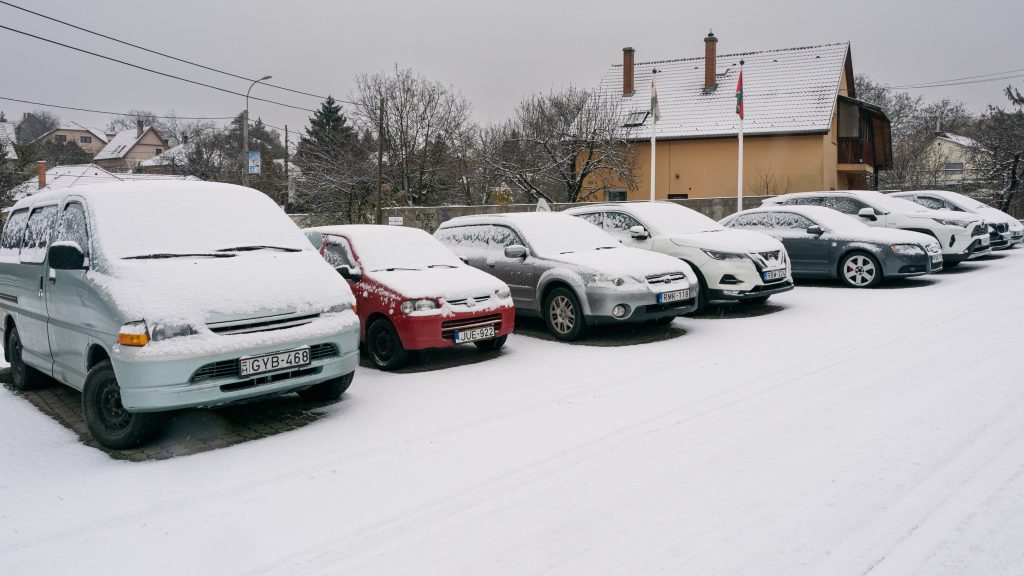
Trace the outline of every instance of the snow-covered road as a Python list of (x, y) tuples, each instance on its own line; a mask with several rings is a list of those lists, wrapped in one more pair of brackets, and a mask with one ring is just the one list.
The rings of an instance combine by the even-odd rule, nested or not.
[(416, 374), (387, 374), (361, 368), (349, 393), (326, 417), (300, 430), (200, 455), (144, 464), (120, 462), (79, 443), (75, 436), (22, 399), (0, 389), (0, 574), (337, 574), (498, 575), (559, 574), (1014, 575), (1024, 573), (1024, 296), (1024, 249), (934, 277), (865, 292), (829, 285), (803, 286), (772, 299), (782, 309), (754, 318), (677, 319), (687, 334), (665, 342), (610, 348), (562, 344), (515, 335), (501, 356), (488, 362)]

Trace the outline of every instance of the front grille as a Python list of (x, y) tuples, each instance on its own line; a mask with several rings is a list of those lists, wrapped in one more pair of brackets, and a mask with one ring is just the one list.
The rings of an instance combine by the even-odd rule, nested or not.
[(211, 323), (206, 324), (212, 332), (223, 335), (243, 334), (278, 330), (300, 326), (308, 324), (320, 316), (319, 312), (318, 314), (299, 315), (289, 314), (246, 319), (242, 320)]
[(490, 314), (487, 315), (443, 321), (441, 325), (442, 331), (442, 338), (449, 339), (453, 339), (456, 331), (490, 326), (494, 326), (496, 332), (501, 330), (501, 314)]
[(263, 376), (240, 382), (226, 384), (219, 387), (222, 392), (229, 392), (246, 389), (290, 379), (297, 378), (319, 374), (324, 369), (321, 367), (312, 367), (286, 372), (280, 372)]
[(669, 273), (658, 274), (645, 277), (648, 284), (668, 284), (687, 279), (685, 273), (671, 272)]
[(972, 231), (971, 236), (985, 235), (987, 232), (986, 225), (979, 224), (974, 227)]
[(775, 251), (757, 252), (748, 254), (754, 262), (758, 270), (761, 271), (768, 269), (777, 269), (785, 266), (785, 253), (780, 250)]
[[(240, 361), (239, 357), (234, 359), (224, 360), (202, 366), (191, 377), (188, 383), (195, 383), (207, 380), (225, 378), (236, 378), (240, 377), (239, 369)], [(340, 355), (337, 346), (332, 343), (322, 343), (310, 346), (310, 357), (312, 361), (316, 361)]]
[(695, 298), (691, 298), (666, 304), (656, 304), (643, 306), (646, 314), (653, 314), (663, 312), (669, 310), (691, 307), (695, 304)]

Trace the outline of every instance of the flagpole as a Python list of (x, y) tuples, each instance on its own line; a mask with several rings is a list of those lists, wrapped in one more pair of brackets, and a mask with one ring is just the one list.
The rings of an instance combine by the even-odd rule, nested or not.
[(743, 176), (744, 166), (743, 162), (744, 144), (744, 123), (742, 83), (743, 60), (740, 61), (739, 86), (737, 92), (738, 103), (737, 110), (739, 117), (738, 146), (738, 169), (737, 192), (737, 211), (743, 211), (743, 187), (744, 183)]
[(652, 69), (652, 93), (651, 114), (652, 118), (651, 139), (651, 154), (650, 187), (650, 202), (656, 201), (656, 126), (658, 118), (658, 112), (655, 77), (658, 70)]

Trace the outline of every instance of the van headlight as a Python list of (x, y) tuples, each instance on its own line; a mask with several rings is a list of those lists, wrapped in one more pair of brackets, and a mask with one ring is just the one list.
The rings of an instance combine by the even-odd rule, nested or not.
[(177, 337), (195, 335), (196, 331), (191, 325), (185, 324), (177, 324), (155, 323), (149, 329), (150, 340), (159, 341)]
[(322, 314), (333, 314), (342, 313), (350, 310), (356, 313), (357, 309), (355, 302), (351, 304), (337, 304), (330, 307), (324, 310)]
[(191, 325), (187, 324), (154, 323), (150, 324), (143, 320), (124, 323), (120, 329), (118, 335), (118, 343), (125, 346), (142, 347), (146, 345), (151, 341), (159, 341), (177, 337), (193, 335), (197, 333)]
[(917, 245), (911, 244), (892, 244), (891, 248), (895, 254), (908, 256), (913, 255), (921, 255), (925, 253), (924, 249)]
[(703, 252), (713, 259), (723, 261), (740, 262), (748, 260), (749, 258), (746, 254), (738, 253), (733, 253), (702, 249)]
[(438, 304), (436, 301), (428, 299), (419, 299), (417, 300), (408, 300), (401, 303), (400, 310), (405, 314), (410, 314), (414, 312), (426, 311), (433, 310), (438, 308)]

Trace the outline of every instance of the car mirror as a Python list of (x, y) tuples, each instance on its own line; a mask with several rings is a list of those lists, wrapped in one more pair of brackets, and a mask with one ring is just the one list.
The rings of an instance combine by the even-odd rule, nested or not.
[(514, 244), (504, 247), (504, 253), (505, 257), (513, 259), (526, 257), (527, 253), (527, 249), (524, 245)]
[(341, 276), (347, 280), (357, 283), (361, 281), (361, 273), (359, 269), (351, 267), (347, 265), (341, 265), (335, 269)]
[(85, 257), (78, 243), (71, 241), (63, 241), (52, 244), (48, 251), (49, 266), (56, 270), (82, 270), (86, 269), (85, 262)]
[(806, 228), (806, 232), (811, 235), (820, 236), (825, 233), (822, 227), (818, 225), (812, 225)]
[(650, 237), (649, 233), (645, 227), (641, 225), (630, 227), (629, 231), (632, 238), (637, 239), (646, 239)]
[(866, 207), (859, 210), (858, 215), (860, 217), (868, 220), (875, 221), (877, 220), (877, 215), (874, 209), (869, 207)]

